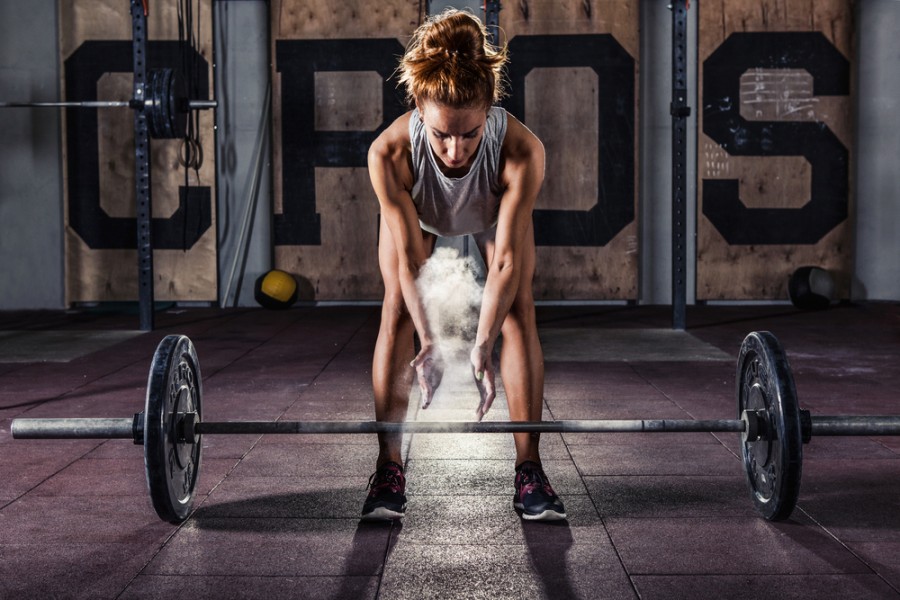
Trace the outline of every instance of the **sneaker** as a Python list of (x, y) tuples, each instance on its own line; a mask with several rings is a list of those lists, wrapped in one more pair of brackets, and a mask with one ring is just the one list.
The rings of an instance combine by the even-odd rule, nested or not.
[(370, 478), (368, 485), (369, 492), (362, 510), (362, 520), (372, 520), (400, 519), (404, 516), (407, 500), (405, 496), (405, 478), (402, 467), (394, 462), (387, 462), (376, 470)]
[(526, 520), (562, 520), (567, 518), (563, 504), (551, 486), (547, 477), (540, 464), (530, 461), (525, 461), (516, 468), (514, 507), (522, 511), (522, 518)]

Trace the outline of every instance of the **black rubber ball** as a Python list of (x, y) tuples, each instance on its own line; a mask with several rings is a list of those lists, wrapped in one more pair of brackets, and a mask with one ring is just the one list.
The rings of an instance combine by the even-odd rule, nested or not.
[(834, 283), (830, 274), (825, 270), (818, 267), (806, 266), (797, 269), (790, 278), (788, 285), (789, 296), (793, 305), (802, 310), (821, 310), (829, 307), (832, 301), (834, 293)]

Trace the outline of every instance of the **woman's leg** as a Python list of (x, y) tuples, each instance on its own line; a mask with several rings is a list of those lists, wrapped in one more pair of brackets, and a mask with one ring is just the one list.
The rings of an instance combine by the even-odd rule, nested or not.
[[(399, 259), (391, 234), (382, 218), (380, 226), (379, 245), (379, 264), (385, 288), (380, 327), (373, 357), (373, 386), (376, 420), (398, 422), (405, 420), (409, 397), (415, 374), (409, 363), (414, 359), (414, 326), (403, 299), (398, 275)], [(402, 465), (401, 448), (402, 434), (383, 434), (378, 434), (379, 452), (376, 467), (392, 461)], [(429, 254), (434, 247), (435, 236), (423, 232)]]
[[(501, 327), (502, 341), (500, 372), (509, 407), (510, 419), (514, 421), (541, 421), (543, 405), (544, 370), (543, 355), (537, 331), (532, 285), (535, 266), (535, 247), (532, 227), (527, 236), (527, 243), (522, 259), (522, 270), (518, 289), (509, 313)], [(540, 434), (514, 433), (517, 454), (516, 465), (529, 460), (540, 464), (539, 446)], [(493, 237), (481, 237), (477, 241), (488, 269), (493, 259), (494, 243)]]

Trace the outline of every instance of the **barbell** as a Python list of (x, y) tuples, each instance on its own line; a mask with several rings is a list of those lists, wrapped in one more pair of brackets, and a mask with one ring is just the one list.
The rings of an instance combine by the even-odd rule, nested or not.
[(194, 100), (188, 99), (182, 83), (171, 68), (149, 70), (146, 87), (146, 97), (142, 99), (137, 98), (125, 101), (65, 101), (43, 102), (0, 102), (0, 108), (100, 108), (130, 108), (144, 111), (147, 116), (148, 128), (151, 136), (157, 139), (173, 139), (185, 137), (187, 129), (187, 114), (190, 110), (215, 108), (218, 103), (214, 100)]
[(122, 438), (143, 446), (146, 479), (153, 506), (160, 518), (178, 524), (190, 515), (201, 464), (201, 439), (204, 434), (510, 433), (514, 432), (561, 433), (642, 432), (740, 432), (742, 459), (753, 502), (759, 513), (768, 520), (785, 520), (791, 515), (798, 498), (802, 466), (802, 446), (814, 436), (867, 436), (900, 435), (900, 416), (814, 416), (799, 407), (792, 372), (780, 343), (771, 332), (752, 332), (743, 340), (737, 363), (736, 390), (738, 419), (714, 420), (568, 420), (545, 422), (404, 422), (344, 421), (202, 422), (202, 381), (196, 350), (188, 336), (167, 335), (155, 350), (149, 375), (144, 411), (127, 418), (14, 419), (11, 425), (12, 437), (19, 439)]

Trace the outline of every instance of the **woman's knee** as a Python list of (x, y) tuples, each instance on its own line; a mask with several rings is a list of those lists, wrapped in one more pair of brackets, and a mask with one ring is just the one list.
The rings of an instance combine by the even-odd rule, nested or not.
[(400, 290), (393, 291), (386, 291), (382, 306), (382, 326), (396, 332), (408, 328), (412, 326), (412, 320)]
[(501, 328), (501, 333), (505, 336), (517, 334), (524, 335), (529, 332), (536, 329), (536, 314), (533, 297), (530, 293), (523, 294), (519, 293), (511, 306), (509, 312)]

